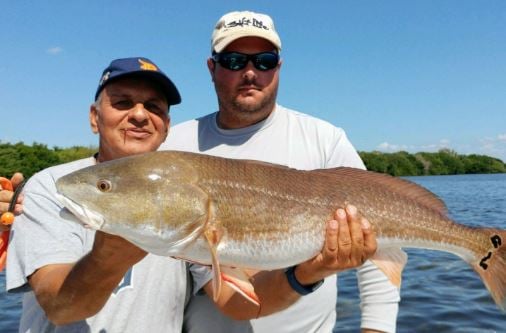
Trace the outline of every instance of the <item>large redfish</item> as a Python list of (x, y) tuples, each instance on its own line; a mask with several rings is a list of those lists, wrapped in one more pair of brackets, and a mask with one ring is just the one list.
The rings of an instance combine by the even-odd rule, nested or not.
[(376, 173), (350, 168), (302, 171), (260, 162), (228, 159), (191, 153), (166, 151), (142, 154), (102, 163), (69, 174), (59, 179), (56, 184), (64, 205), (84, 223), (95, 229), (124, 237), (145, 250), (158, 255), (172, 256), (212, 266), (215, 271), (215, 285), (219, 289), (221, 279), (220, 266), (265, 270), (288, 267), (312, 258), (321, 250), (324, 242), (325, 222), (331, 218), (335, 209), (349, 203), (355, 205), (371, 223), (378, 240), (378, 250), (373, 260), (397, 286), (406, 259), (400, 247), (433, 249), (453, 253), (468, 263), (481, 277), (496, 303), (504, 310), (506, 306), (506, 231), (489, 228), (474, 228), (458, 224), (449, 219), (444, 203), (428, 190), (408, 181)]

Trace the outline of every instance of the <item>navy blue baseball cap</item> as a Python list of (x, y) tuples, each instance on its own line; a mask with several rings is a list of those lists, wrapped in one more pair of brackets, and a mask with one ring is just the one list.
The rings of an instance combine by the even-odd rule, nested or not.
[(149, 59), (142, 57), (134, 57), (130, 58), (114, 59), (107, 68), (103, 71), (95, 96), (95, 101), (96, 101), (100, 93), (107, 84), (119, 78), (130, 76), (143, 77), (157, 83), (164, 93), (167, 99), (168, 105), (175, 105), (181, 103), (181, 97), (176, 87), (166, 74), (162, 71)]

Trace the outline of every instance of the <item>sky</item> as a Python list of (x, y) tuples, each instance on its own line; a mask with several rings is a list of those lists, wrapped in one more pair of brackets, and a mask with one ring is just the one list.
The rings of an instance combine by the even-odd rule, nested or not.
[(321, 118), (344, 129), (357, 150), (391, 152), (402, 150), (414, 153), (421, 151), (433, 152), (445, 148), (461, 154), (484, 154), (506, 160), (506, 1), (434, 0), (263, 1), (196, 1), (50, 0), (46, 1), (0, 0), (0, 142), (42, 143), (49, 147), (96, 146), (98, 141), (89, 128), (88, 113), (102, 70), (115, 58), (142, 56), (149, 58), (171, 77), (181, 93), (183, 102), (171, 109), (172, 125), (216, 111), (217, 101), (205, 61), (210, 56), (210, 37), (215, 23), (226, 11), (251, 10), (268, 14), (273, 18), (282, 42), (282, 63), (278, 101), (281, 105)]

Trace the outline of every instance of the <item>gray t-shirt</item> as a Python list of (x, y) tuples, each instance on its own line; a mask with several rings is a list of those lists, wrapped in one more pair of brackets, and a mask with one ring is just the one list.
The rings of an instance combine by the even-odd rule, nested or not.
[(7, 290), (11, 292), (25, 292), (23, 296), (23, 309), (19, 332), (98, 332), (102, 333), (129, 332), (181, 332), (187, 280), (186, 265), (183, 261), (148, 254), (145, 258), (131, 268), (98, 314), (85, 320), (62, 326), (55, 326), (48, 320), (27, 283), (27, 277), (45, 265), (67, 263), (74, 263), (90, 251), (94, 240), (95, 232), (79, 224), (58, 201), (55, 196), (56, 191), (55, 182), (60, 176), (96, 163), (93, 157), (46, 169), (31, 177), (24, 189), (24, 213), (18, 217), (13, 227), (7, 265)]

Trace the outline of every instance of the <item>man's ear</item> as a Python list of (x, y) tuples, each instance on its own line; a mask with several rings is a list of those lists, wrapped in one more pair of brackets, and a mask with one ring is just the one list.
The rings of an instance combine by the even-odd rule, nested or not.
[(170, 114), (169, 114), (167, 119), (166, 126), (164, 141), (166, 140), (170, 130), (170, 126), (171, 120)]
[(93, 103), (90, 107), (89, 118), (90, 122), (90, 126), (94, 134), (98, 134), (99, 130), (98, 121), (99, 123), (99, 114), (98, 110), (94, 104)]
[(214, 73), (216, 65), (216, 63), (210, 58), (208, 58), (207, 61), (207, 65), (209, 72), (211, 76), (212, 82), (214, 82)]

